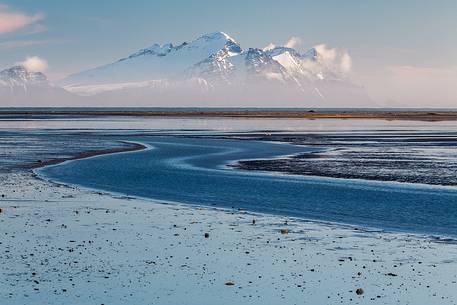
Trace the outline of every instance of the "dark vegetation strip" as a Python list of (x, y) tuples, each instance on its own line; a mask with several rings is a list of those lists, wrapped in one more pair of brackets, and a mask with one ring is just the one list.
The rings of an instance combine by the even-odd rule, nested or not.
[(457, 111), (435, 111), (431, 112), (423, 111), (335, 111), (316, 111), (312, 110), (306, 111), (276, 111), (272, 110), (264, 111), (247, 110), (241, 111), (203, 111), (199, 110), (193, 111), (108, 111), (97, 110), (91, 111), (59, 111), (39, 112), (14, 110), (10, 112), (5, 111), (0, 113), (0, 118), (13, 118), (17, 117), (28, 118), (34, 118), (46, 116), (49, 117), (79, 117), (83, 116), (87, 117), (106, 116), (134, 116), (157, 117), (231, 117), (254, 118), (293, 118), (316, 119), (374, 119), (397, 120), (434, 121), (450, 121), (457, 120)]

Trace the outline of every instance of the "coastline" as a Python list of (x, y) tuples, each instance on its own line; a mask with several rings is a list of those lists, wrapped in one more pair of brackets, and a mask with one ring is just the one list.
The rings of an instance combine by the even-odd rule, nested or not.
[[(440, 231), (414, 229), (411, 227), (399, 227), (370, 223), (360, 223), (341, 220), (329, 220), (324, 217), (320, 218), (316, 216), (302, 215), (291, 213), (283, 213), (266, 209), (257, 209), (253, 207), (240, 206), (239, 208), (249, 211), (251, 213), (258, 213), (278, 217), (287, 217), (296, 221), (312, 222), (317, 224), (332, 225), (339, 226), (343, 228), (401, 234), (406, 234), (436, 241), (447, 240), (454, 243), (456, 235), (452, 233)], [(211, 204), (201, 201), (188, 202), (177, 199), (166, 199), (158, 197), (144, 195), (144, 196), (129, 192), (125, 192), (112, 188), (98, 188), (98, 185), (91, 186), (76, 182), (69, 182), (55, 178), (46, 177), (46, 170), (41, 173), (40, 168), (57, 165), (63, 163), (76, 161), (79, 159), (89, 159), (101, 157), (107, 154), (121, 154), (128, 153), (136, 149), (130, 150), (108, 150), (101, 154), (81, 154), (79, 158), (69, 158), (57, 164), (44, 164), (39, 168), (34, 168), (33, 173), (37, 174), (37, 178), (53, 183), (64, 185), (70, 187), (76, 187), (99, 193), (100, 192), (107, 193), (116, 196), (122, 196), (134, 198), (147, 201), (160, 201), (168, 204), (189, 206), (195, 208), (214, 208), (228, 211), (237, 206), (236, 200), (224, 207), (218, 203)], [(442, 195), (447, 192), (452, 194), (456, 189), (452, 186), (434, 185), (428, 184), (362, 179), (338, 178), (325, 176), (305, 175), (297, 175), (271, 171), (263, 171), (262, 174), (269, 176), (286, 175), (330, 185), (344, 185), (348, 182), (353, 183), (363, 183), (365, 188), (389, 188), (397, 186), (413, 191), (419, 189), (427, 194), (428, 191), (439, 189)], [(133, 145), (141, 150), (149, 150), (154, 147), (146, 143), (127, 141), (122, 141)], [(238, 174), (256, 174), (257, 171), (244, 170)], [(232, 163), (228, 163), (224, 165), (228, 168), (238, 170), (237, 167), (233, 167), (233, 160)]]
[[(167, 182), (172, 188), (160, 188), (158, 193), (152, 188), (145, 193), (143, 185), (154, 187), (152, 183), (145, 181), (140, 177), (148, 177), (150, 172), (155, 172), (157, 177), (171, 175), (171, 171), (161, 171), (161, 167), (149, 168), (145, 165), (144, 172), (138, 168), (137, 175), (129, 176), (130, 181), (136, 181), (127, 188), (123, 188), (126, 184), (111, 177), (135, 167), (138, 162), (146, 164), (148, 157), (160, 162), (160, 148), (155, 147), (156, 151), (153, 155), (141, 154), (140, 159), (127, 157), (123, 162), (116, 161), (116, 157), (110, 158), (112, 166), (108, 164), (103, 165), (103, 160), (93, 162), (89, 167), (80, 166), (72, 162), (63, 166), (64, 171), (59, 174), (59, 168), (39, 171), (43, 175), (50, 173), (51, 180), (60, 183), (77, 185), (96, 191), (102, 190), (120, 195), (131, 196), (146, 200), (161, 200), (173, 204), (182, 204), (191, 205), (198, 208), (209, 207), (241, 208), (251, 212), (262, 213), (280, 217), (287, 217), (310, 221), (337, 224), (337, 225), (378, 230), (388, 232), (406, 233), (421, 236), (427, 236), (433, 239), (454, 239), (456, 235), (454, 227), (451, 221), (448, 228), (436, 226), (447, 219), (436, 218), (436, 223), (429, 221), (430, 225), (423, 223), (408, 222), (408, 218), (402, 218), (392, 222), (382, 220), (389, 219), (389, 211), (392, 207), (389, 200), (391, 192), (396, 193), (400, 189), (399, 198), (404, 198), (404, 193), (416, 193), (420, 198), (406, 195), (405, 203), (421, 207), (436, 199), (433, 194), (441, 196), (452, 196), (442, 205), (445, 210), (455, 197), (455, 188), (448, 186), (442, 186), (414, 183), (357, 179), (345, 179), (308, 175), (288, 175), (294, 180), (305, 181), (303, 189), (314, 188), (312, 192), (303, 192), (297, 195), (294, 189), (276, 189), (284, 196), (278, 198), (274, 193), (258, 201), (252, 199), (250, 203), (246, 203), (245, 196), (230, 195), (231, 200), (225, 201), (226, 194), (222, 193), (214, 194), (210, 191), (190, 197), (176, 195), (168, 196), (163, 196), (160, 192), (175, 193), (174, 186), (178, 184), (182, 185), (182, 193), (192, 194), (192, 189), (186, 189), (197, 176), (190, 176), (192, 180), (181, 180), (177, 178)], [(362, 199), (354, 206), (335, 203), (339, 201), (340, 195), (330, 196), (320, 193), (318, 185), (324, 185), (324, 189), (331, 187), (341, 191), (351, 184), (359, 185), (359, 191), (347, 191), (355, 196), (372, 196), (369, 190), (376, 192), (380, 192), (378, 198), (388, 198), (371, 204)], [(236, 171), (236, 175), (243, 176), (252, 174), (259, 175), (258, 171)], [(275, 178), (278, 174), (270, 171), (259, 173), (263, 177), (270, 177)], [(364, 214), (370, 215), (371, 211), (379, 214), (368, 221), (363, 219)], [(425, 209), (424, 214), (417, 213), (408, 215), (411, 219), (431, 212)], [(176, 177), (188, 177), (187, 172), (180, 169)], [(210, 180), (217, 189), (224, 189), (216, 180)], [(94, 170), (101, 175), (91, 178), (90, 173)], [(287, 194), (294, 194), (301, 197), (285, 197)], [(163, 185), (162, 181), (155, 179), (158, 185)], [(124, 175), (120, 174), (117, 179), (122, 180)], [(381, 206), (384, 206), (385, 213), (381, 213)], [(377, 210), (370, 207), (380, 205)], [(149, 147), (152, 143), (142, 142)], [(359, 212), (353, 212), (355, 206)], [(346, 217), (337, 217), (341, 213)], [(283, 209), (275, 209), (279, 205)], [(306, 211), (314, 209), (314, 213)], [(165, 154), (170, 157), (172, 152)], [(300, 207), (305, 207), (310, 204), (308, 209)], [(74, 176), (80, 178), (70, 179)], [(295, 207), (291, 202), (297, 203)], [(89, 175), (79, 174), (84, 172)], [(221, 198), (216, 200), (210, 198)], [(129, 159), (134, 161), (129, 163)]]
[(63, 110), (49, 111), (45, 110), (41, 111), (14, 110), (10, 111), (5, 110), (0, 112), (0, 117), (16, 117), (29, 118), (46, 116), (49, 117), (92, 117), (115, 116), (152, 117), (182, 117), (197, 118), (201, 117), (208, 118), (219, 118), (223, 117), (228, 118), (283, 118), (308, 119), (371, 119), (394, 120), (417, 121), (428, 121), (432, 122), (447, 121), (453, 121), (457, 120), (457, 111), (407, 111), (403, 110), (395, 111), (360, 111), (356, 110), (338, 111), (328, 110), (330, 111), (316, 110), (300, 111), (292, 110), (288, 111), (280, 110), (236, 110), (228, 111), (198, 110), (182, 111), (178, 110), (162, 111), (127, 110), (123, 111), (114, 110), (110, 111), (94, 110), (81, 110), (67, 111)]
[[(188, 304), (192, 305), (229, 304), (325, 304), (329, 303), (380, 304), (404, 303), (421, 304), (455, 304), (456, 276), (453, 271), (457, 266), (457, 245), (445, 240), (437, 240), (413, 234), (366, 230), (355, 227), (235, 209), (225, 209), (181, 204), (127, 196), (70, 185), (57, 184), (37, 177), (29, 170), (23, 172), (1, 173), (0, 182), (0, 225), (4, 234), (0, 240), (4, 251), (0, 252), (0, 274), (4, 280), (0, 284), (0, 298), (5, 305), (31, 304)], [(62, 160), (41, 162), (40, 167), (97, 155), (93, 151)], [(127, 142), (131, 150), (145, 149), (140, 143)], [(122, 153), (121, 151), (96, 150), (100, 153)], [(365, 291), (362, 296), (354, 292), (361, 287)]]

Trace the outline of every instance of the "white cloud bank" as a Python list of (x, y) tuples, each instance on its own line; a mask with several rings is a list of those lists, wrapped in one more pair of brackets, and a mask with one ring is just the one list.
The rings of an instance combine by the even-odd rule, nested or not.
[(44, 15), (40, 13), (33, 15), (28, 15), (22, 12), (15, 11), (6, 5), (0, 4), (0, 34), (12, 32), (42, 20), (44, 17)]
[(37, 56), (31, 56), (33, 57), (28, 57), (23, 61), (19, 63), (19, 64), (23, 66), (28, 70), (34, 72), (44, 72), (48, 69), (48, 64), (46, 60), (41, 58)]
[(388, 68), (390, 90), (393, 94), (393, 99), (406, 103), (412, 106), (421, 106), (426, 105), (429, 107), (457, 107), (457, 69), (453, 68), (434, 68), (411, 66), (392, 66)]
[(302, 43), (302, 42), (301, 38), (294, 36), (292, 36), (286, 43), (284, 46), (286, 47), (295, 49), (299, 47)]
[(266, 51), (274, 49), (276, 46), (275, 44), (271, 43), (270, 43), (262, 49), (265, 51)]
[(339, 71), (346, 74), (351, 72), (352, 68), (352, 59), (348, 52), (344, 49), (330, 48), (325, 44), (315, 45), (314, 48), (318, 54), (320, 62), (327, 67), (335, 71)]
[[(314, 67), (316, 70), (322, 65), (332, 70), (341, 72), (345, 74), (349, 74), (352, 70), (352, 59), (346, 49), (332, 48), (329, 47), (325, 44), (320, 44), (313, 47), (318, 53), (319, 62), (317, 63), (310, 60), (307, 64), (309, 69), (313, 70)], [(301, 38), (296, 36), (291, 36), (283, 46), (288, 48), (297, 49), (295, 50), (302, 48), (303, 42)], [(270, 50), (276, 47), (275, 43), (271, 43), (262, 49), (266, 51)]]
[(361, 75), (362, 80), (372, 98), (382, 106), (387, 107), (413, 107), (418, 108), (422, 107), (449, 108), (457, 108), (457, 67), (441, 68), (437, 68), (403, 65), (396, 66), (391, 66), (374, 71), (367, 75)]
[(340, 62), (341, 70), (346, 73), (347, 73), (351, 72), (352, 68), (352, 59), (348, 53), (346, 52), (342, 55), (341, 60), (341, 64)]

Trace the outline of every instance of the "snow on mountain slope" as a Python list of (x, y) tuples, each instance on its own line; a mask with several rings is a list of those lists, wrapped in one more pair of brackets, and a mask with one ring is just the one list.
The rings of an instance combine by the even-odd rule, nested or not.
[(22, 66), (14, 66), (14, 67), (0, 71), (0, 86), (10, 88), (8, 89), (13, 90), (19, 88), (27, 91), (27, 87), (31, 85), (37, 86), (38, 85), (47, 85), (47, 78), (43, 73), (39, 72), (32, 72), (28, 70)]
[(186, 94), (178, 94), (176, 98), (183, 98), (198, 91), (198, 100), (202, 99), (201, 93), (212, 92), (211, 99), (222, 99), (223, 94), (228, 99), (227, 95), (231, 95), (233, 99), (243, 96), (255, 97), (260, 99), (264, 96), (270, 99), (272, 94), (278, 99), (301, 101), (324, 101), (334, 97), (346, 100), (361, 99), (368, 100), (367, 95), (362, 92), (358, 92), (355, 98), (353, 93), (364, 90), (351, 82), (346, 70), (340, 67), (340, 59), (334, 50), (329, 50), (322, 44), (303, 53), (289, 47), (277, 47), (267, 50), (254, 48), (242, 49), (235, 39), (222, 32), (216, 32), (199, 37), (193, 41), (175, 46), (171, 43), (163, 45), (155, 44), (148, 48), (143, 49), (113, 63), (71, 75), (60, 83), (68, 90), (81, 95), (98, 95), (110, 92), (135, 94), (136, 98), (143, 94), (144, 99), (151, 100), (162, 97), (167, 90), (179, 91), (181, 87)]
[(217, 60), (240, 53), (241, 49), (237, 43), (225, 33), (219, 32), (205, 35), (190, 43), (183, 43), (177, 46), (170, 44), (160, 46), (156, 44), (149, 48), (141, 50), (112, 64), (100, 67), (87, 71), (72, 75), (63, 81), (63, 84), (69, 86), (94, 85), (143, 81), (162, 79), (180, 79), (188, 75), (187, 71), (195, 65), (212, 57)]
[(80, 99), (61, 88), (48, 83), (47, 77), (43, 73), (30, 71), (24, 67), (19, 65), (0, 71), (0, 98), (2, 106), (10, 106), (25, 105), (36, 106), (42, 104), (51, 104), (60, 105)]

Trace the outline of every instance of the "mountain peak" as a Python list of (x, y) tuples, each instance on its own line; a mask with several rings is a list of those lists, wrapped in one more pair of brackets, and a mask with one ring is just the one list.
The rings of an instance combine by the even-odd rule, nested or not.
[(195, 46), (199, 46), (204, 45), (211, 46), (216, 49), (222, 50), (226, 50), (230, 56), (240, 54), (242, 50), (238, 42), (226, 33), (222, 32), (215, 32), (206, 34), (198, 38), (190, 43), (190, 45)]
[(277, 46), (279, 47), (275, 47), (266, 51), (267, 53), (268, 54), (273, 57), (280, 55), (284, 53), (289, 53), (292, 55), (296, 56), (300, 56), (300, 55), (295, 49), (287, 47)]
[[(136, 57), (143, 55), (149, 55), (164, 56), (168, 54), (171, 50), (175, 48), (172, 43), (169, 43), (162, 45), (156, 43), (151, 46), (151, 47), (143, 49), (140, 50), (132, 54), (127, 58), (131, 58)], [(120, 61), (125, 60), (125, 58), (120, 60)]]
[(314, 47), (310, 49), (303, 54), (303, 56), (309, 58), (313, 60), (317, 60), (319, 57), (319, 53), (316, 48), (314, 48)]
[(179, 45), (175, 46), (171, 43), (169, 43), (162, 45), (156, 43), (149, 47), (138, 51), (125, 58), (120, 59), (119, 61), (126, 61), (124, 60), (147, 55), (151, 55), (159, 57), (165, 56), (172, 52), (177, 51), (186, 47), (191, 48), (198, 48), (207, 45), (214, 45), (213, 47), (221, 49), (224, 48), (231, 54), (237, 54), (242, 52), (241, 48), (237, 42), (234, 39), (224, 32), (215, 32), (203, 35), (189, 43), (185, 42)]
[(25, 67), (21, 65), (17, 65), (7, 69), (0, 71), (0, 80), (9, 82), (20, 83), (32, 83), (36, 84), (41, 83), (47, 83), (47, 78), (43, 73), (39, 72), (29, 71)]
[(175, 45), (170, 43), (162, 45), (155, 44), (132, 55), (120, 61), (71, 75), (62, 82), (66, 89), (83, 94), (91, 95), (100, 93), (121, 91), (132, 92), (140, 88), (156, 92), (169, 87), (180, 86), (188, 87), (190, 83), (197, 79), (203, 83), (206, 90), (235, 90), (252, 86), (269, 90), (275, 86), (289, 94), (295, 91), (297, 96), (308, 95), (321, 99), (325, 92), (329, 92), (338, 86), (354, 88), (350, 81), (336, 65), (330, 65), (321, 59), (320, 48), (316, 47), (304, 53), (299, 52), (293, 48), (281, 46), (265, 50), (257, 48), (247, 48), (243, 50), (233, 38), (224, 32), (213, 32), (201, 36), (188, 42)]
[(213, 39), (224, 39), (228, 41), (233, 41), (231, 42), (237, 43), (235, 39), (234, 39), (226, 33), (221, 31), (217, 31), (219, 32), (215, 32), (207, 34), (204, 35), (199, 38), (200, 40), (200, 38), (212, 40)]

